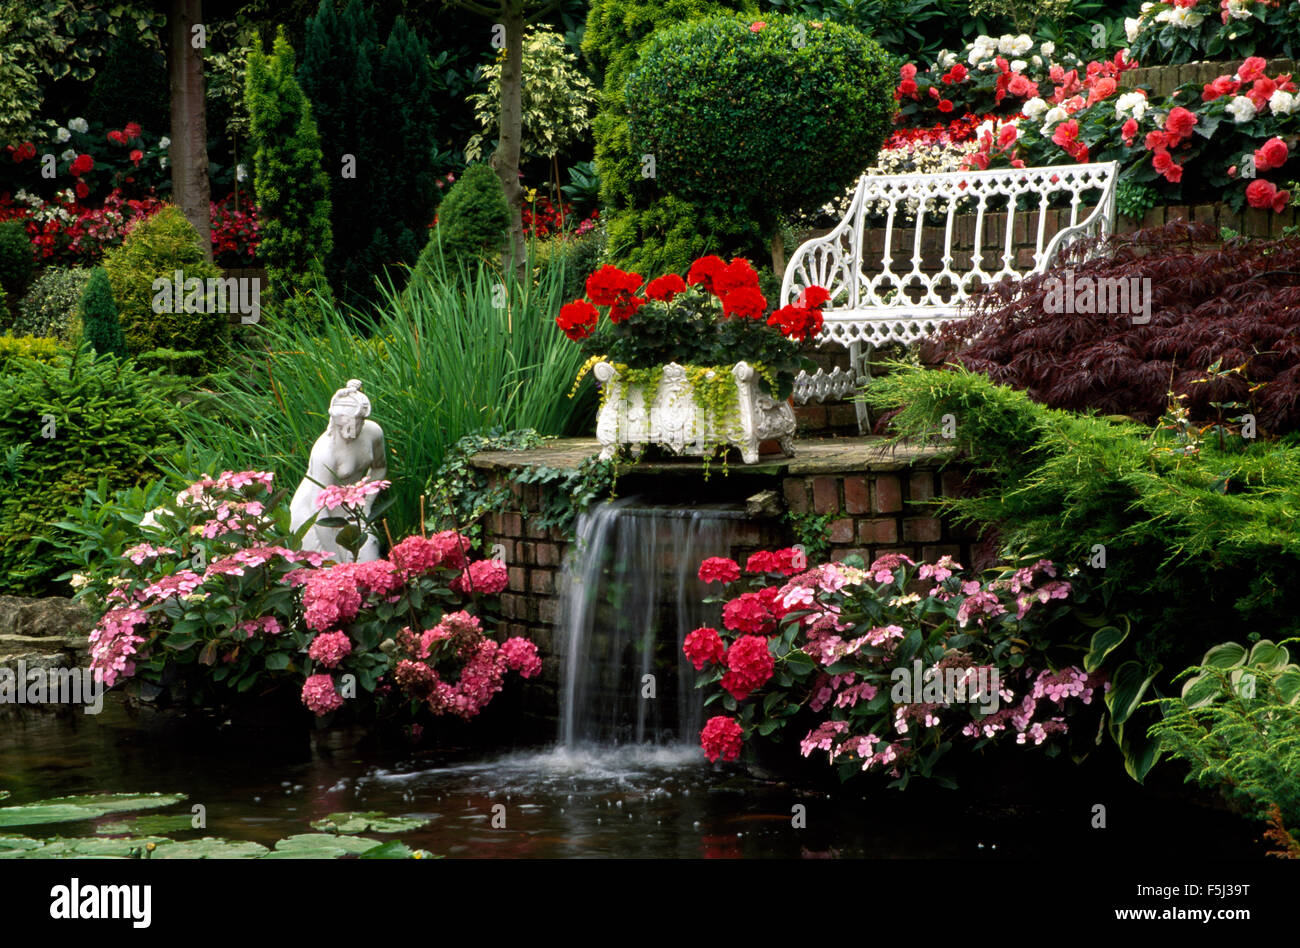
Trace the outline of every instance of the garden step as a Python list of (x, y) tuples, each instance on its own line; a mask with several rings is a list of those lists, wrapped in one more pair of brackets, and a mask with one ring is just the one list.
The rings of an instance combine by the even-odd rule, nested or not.
[(83, 636), (68, 635), (46, 636), (31, 636), (8, 634), (0, 634), (0, 665), (11, 667), (20, 660), (25, 661), (29, 667), (43, 667), (53, 661), (62, 661), (68, 657), (68, 653), (85, 653), (88, 648), (87, 639)]
[(88, 608), (70, 599), (59, 597), (34, 598), (0, 595), (0, 635), (15, 635), (37, 637), (54, 637), (72, 634), (88, 634), (94, 624), (94, 617)]

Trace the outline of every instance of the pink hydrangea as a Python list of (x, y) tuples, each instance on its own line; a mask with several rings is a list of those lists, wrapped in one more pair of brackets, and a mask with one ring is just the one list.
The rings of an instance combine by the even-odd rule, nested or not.
[(280, 634), (283, 630), (277, 618), (273, 616), (264, 616), (259, 618), (244, 621), (236, 625), (238, 629), (246, 632), (248, 638), (252, 638), (256, 633), (261, 632), (271, 635)]
[(496, 558), (473, 561), (467, 566), (465, 571), (454, 577), (450, 585), (454, 591), (464, 594), (475, 592), (495, 596), (507, 587), (509, 580), (507, 567)]
[(310, 644), (308, 651), (308, 657), (313, 660), (328, 668), (337, 668), (344, 658), (352, 653), (352, 643), (346, 634), (342, 632), (328, 632), (317, 635)]
[(983, 625), (985, 617), (994, 617), (1007, 611), (994, 592), (982, 591), (968, 596), (958, 608), (957, 617), (959, 626), (966, 627), (972, 618), (976, 618), (979, 624)]
[(888, 583), (894, 581), (894, 573), (900, 566), (916, 564), (904, 554), (891, 553), (880, 555), (868, 568), (869, 579), (877, 583)]
[(124, 551), (122, 556), (136, 565), (142, 565), (146, 559), (151, 559), (163, 554), (173, 554), (177, 551), (168, 547), (156, 547), (148, 543), (141, 543)]
[(357, 586), (355, 575), (356, 564), (340, 564), (314, 571), (306, 577), (303, 594), (304, 620), (309, 629), (320, 632), (327, 631), (354, 618), (362, 604), (362, 596)]
[(501, 644), (500, 650), (507, 668), (518, 672), (525, 679), (532, 678), (541, 672), (542, 664), (536, 645), (528, 639), (521, 637), (511, 637)]
[(342, 706), (343, 700), (336, 690), (332, 676), (323, 673), (309, 676), (304, 683), (301, 694), (301, 699), (308, 709), (318, 716), (322, 716)]
[(100, 676), (105, 687), (112, 687), (120, 677), (129, 677), (135, 673), (135, 663), (128, 657), (137, 654), (137, 647), (145, 642), (145, 638), (137, 633), (138, 628), (148, 624), (148, 615), (137, 608), (125, 606), (109, 610), (101, 619), (89, 636), (91, 660), (90, 667), (93, 672)]
[(800, 744), (801, 756), (808, 757), (816, 750), (830, 751), (835, 738), (848, 729), (849, 725), (847, 721), (835, 720), (828, 720), (808, 732)]
[(406, 572), (419, 575), (426, 574), (440, 567), (442, 563), (438, 546), (429, 539), (413, 534), (393, 546), (389, 554), (389, 558), (394, 566)]
[(330, 485), (323, 488), (313, 501), (316, 510), (344, 507), (359, 509), (364, 507), (368, 499), (389, 486), (391, 482), (387, 480), (370, 481), (367, 477), (355, 483), (347, 485)]
[(944, 555), (936, 563), (922, 563), (918, 574), (921, 579), (931, 579), (936, 583), (942, 582), (952, 576), (954, 572), (964, 568), (949, 555)]
[(203, 581), (202, 577), (190, 570), (186, 569), (177, 571), (167, 576), (161, 577), (142, 591), (141, 600), (146, 601), (153, 599), (163, 600), (176, 596), (182, 596), (193, 592)]
[(405, 586), (406, 578), (390, 561), (383, 559), (355, 564), (352, 573), (358, 588), (364, 595), (376, 595), (384, 597), (394, 596)]
[(434, 534), (430, 539), (438, 555), (441, 565), (446, 568), (458, 570), (464, 569), (467, 563), (470, 544), (468, 540), (454, 530), (448, 530)]

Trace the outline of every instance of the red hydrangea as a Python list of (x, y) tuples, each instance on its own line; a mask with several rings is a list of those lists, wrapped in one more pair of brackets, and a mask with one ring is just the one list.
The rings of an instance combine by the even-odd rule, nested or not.
[(748, 557), (745, 567), (745, 572), (754, 573), (779, 572), (781, 568), (780, 558), (772, 551), (758, 551)]
[(753, 635), (768, 635), (776, 625), (774, 618), (760, 595), (754, 592), (748, 592), (726, 603), (723, 610), (723, 622), (727, 629)]
[(536, 645), (531, 641), (525, 638), (516, 636), (506, 640), (500, 647), (500, 653), (507, 668), (518, 671), (523, 678), (532, 678), (541, 672), (542, 664)]
[(678, 275), (674, 273), (669, 273), (652, 280), (646, 287), (645, 294), (649, 299), (662, 302), (666, 302), (672, 299), (675, 295), (684, 292), (688, 289), (686, 282)]
[(728, 583), (735, 581), (740, 577), (740, 568), (734, 560), (724, 557), (709, 557), (702, 562), (698, 572), (699, 579), (707, 583), (717, 582)]
[(721, 684), (737, 701), (744, 700), (751, 693), (766, 683), (773, 675), (775, 664), (774, 659), (768, 647), (768, 640), (765, 636), (743, 635), (734, 641), (727, 650), (724, 660), (728, 670), (721, 679)]
[(640, 288), (644, 280), (639, 274), (626, 272), (607, 263), (589, 276), (586, 282), (587, 297), (593, 304), (610, 306), (619, 302), (622, 296), (635, 294)]
[(589, 302), (585, 300), (578, 300), (561, 306), (560, 312), (556, 319), (556, 323), (569, 339), (576, 341), (590, 336), (595, 329), (599, 318), (598, 310)]
[(712, 763), (720, 759), (724, 761), (733, 761), (738, 759), (743, 742), (743, 732), (739, 724), (732, 718), (724, 716), (715, 716), (707, 722), (701, 732), (701, 745), (705, 754)]
[(726, 653), (726, 647), (717, 631), (709, 627), (701, 627), (689, 633), (685, 638), (682, 651), (692, 663), (697, 671), (702, 671), (708, 663), (723, 661)]

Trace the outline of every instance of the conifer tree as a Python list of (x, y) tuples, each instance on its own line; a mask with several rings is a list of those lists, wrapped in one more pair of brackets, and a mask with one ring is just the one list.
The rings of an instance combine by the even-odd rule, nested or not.
[(92, 272), (79, 304), (82, 323), (82, 337), (100, 356), (109, 354), (122, 358), (126, 358), (127, 352), (124, 334), (119, 320), (118, 309), (113, 297), (108, 275), (104, 267), (96, 267)]

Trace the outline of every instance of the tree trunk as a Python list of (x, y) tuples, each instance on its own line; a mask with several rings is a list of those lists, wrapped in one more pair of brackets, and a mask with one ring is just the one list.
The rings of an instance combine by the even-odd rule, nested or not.
[(519, 181), (522, 111), (522, 40), (526, 22), (521, 3), (510, 2), (505, 10), (506, 50), (507, 55), (501, 71), (501, 95), (499, 117), (500, 139), (490, 162), (501, 182), (510, 212), (510, 227), (503, 255), (503, 270), (507, 272), (513, 268), (518, 279), (522, 280), (525, 273), (525, 245), (521, 213), (522, 191)]
[(169, 43), (168, 60), (170, 83), (171, 140), (169, 158), (172, 172), (173, 200), (200, 235), (202, 249), (206, 258), (212, 260), (209, 169), (206, 142), (205, 86), (201, 52), (193, 46), (192, 26), (203, 23), (202, 0), (171, 0), (169, 16)]
[(772, 234), (770, 245), (773, 269), (775, 275), (778, 281), (783, 279), (787, 263), (781, 227), (778, 223)]

